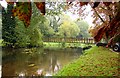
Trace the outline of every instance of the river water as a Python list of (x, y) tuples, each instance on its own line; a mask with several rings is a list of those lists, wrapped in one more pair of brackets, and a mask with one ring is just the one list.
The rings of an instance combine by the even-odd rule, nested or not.
[(64, 66), (76, 59), (82, 54), (82, 52), (81, 48), (77, 49), (66, 49), (52, 50), (40, 48), (35, 48), (27, 49), (29, 48), (14, 49), (10, 49), (6, 48), (8, 49), (2, 49), (2, 56), (3, 54), (2, 61), (2, 76), (42, 76), (40, 75), (47, 76), (51, 76), (56, 73)]

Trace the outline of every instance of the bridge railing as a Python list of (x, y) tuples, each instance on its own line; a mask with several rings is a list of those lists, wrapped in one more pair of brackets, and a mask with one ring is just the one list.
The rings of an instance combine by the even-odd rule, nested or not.
[(86, 43), (92, 44), (96, 43), (95, 42), (93, 38), (64, 38), (66, 39), (62, 38), (43, 38), (43, 41), (46, 42), (62, 42), (75, 43), (85, 43), (88, 44)]

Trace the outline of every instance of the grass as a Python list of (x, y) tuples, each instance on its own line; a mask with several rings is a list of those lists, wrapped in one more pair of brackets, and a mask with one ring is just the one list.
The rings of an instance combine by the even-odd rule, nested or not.
[(57, 76), (118, 76), (120, 72), (117, 70), (120, 69), (120, 65), (118, 61), (119, 59), (120, 61), (119, 54), (120, 53), (109, 51), (111, 50), (101, 47), (94, 47), (90, 49), (83, 54), (85, 55), (80, 56), (80, 58), (73, 62), (67, 65), (56, 74), (54, 75)]
[(62, 44), (63, 43), (53, 42), (44, 42), (43, 45), (44, 43), (44, 48), (58, 48), (56, 49), (60, 48), (65, 48), (74, 47), (84, 47), (90, 45), (94, 45), (92, 44), (88, 44), (76, 43), (65, 43), (65, 46), (63, 47)]

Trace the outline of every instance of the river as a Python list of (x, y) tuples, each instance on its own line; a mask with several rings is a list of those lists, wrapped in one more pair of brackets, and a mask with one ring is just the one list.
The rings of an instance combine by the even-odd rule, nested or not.
[(5, 49), (2, 49), (2, 56), (3, 54), (2, 61), (2, 76), (51, 76), (56, 73), (64, 66), (76, 59), (79, 58), (82, 53), (82, 52), (81, 48), (77, 49), (69, 49), (71, 48), (66, 49), (52, 50), (41, 48), (35, 48), (27, 49), (29, 48), (14, 49), (6, 48), (8, 49), (3, 48)]

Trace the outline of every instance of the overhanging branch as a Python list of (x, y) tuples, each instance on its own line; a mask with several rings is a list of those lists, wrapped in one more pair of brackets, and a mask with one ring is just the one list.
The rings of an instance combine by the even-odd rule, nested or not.
[(105, 22), (98, 13), (94, 7), (93, 9), (98, 17), (99, 17), (102, 22), (105, 23)]

